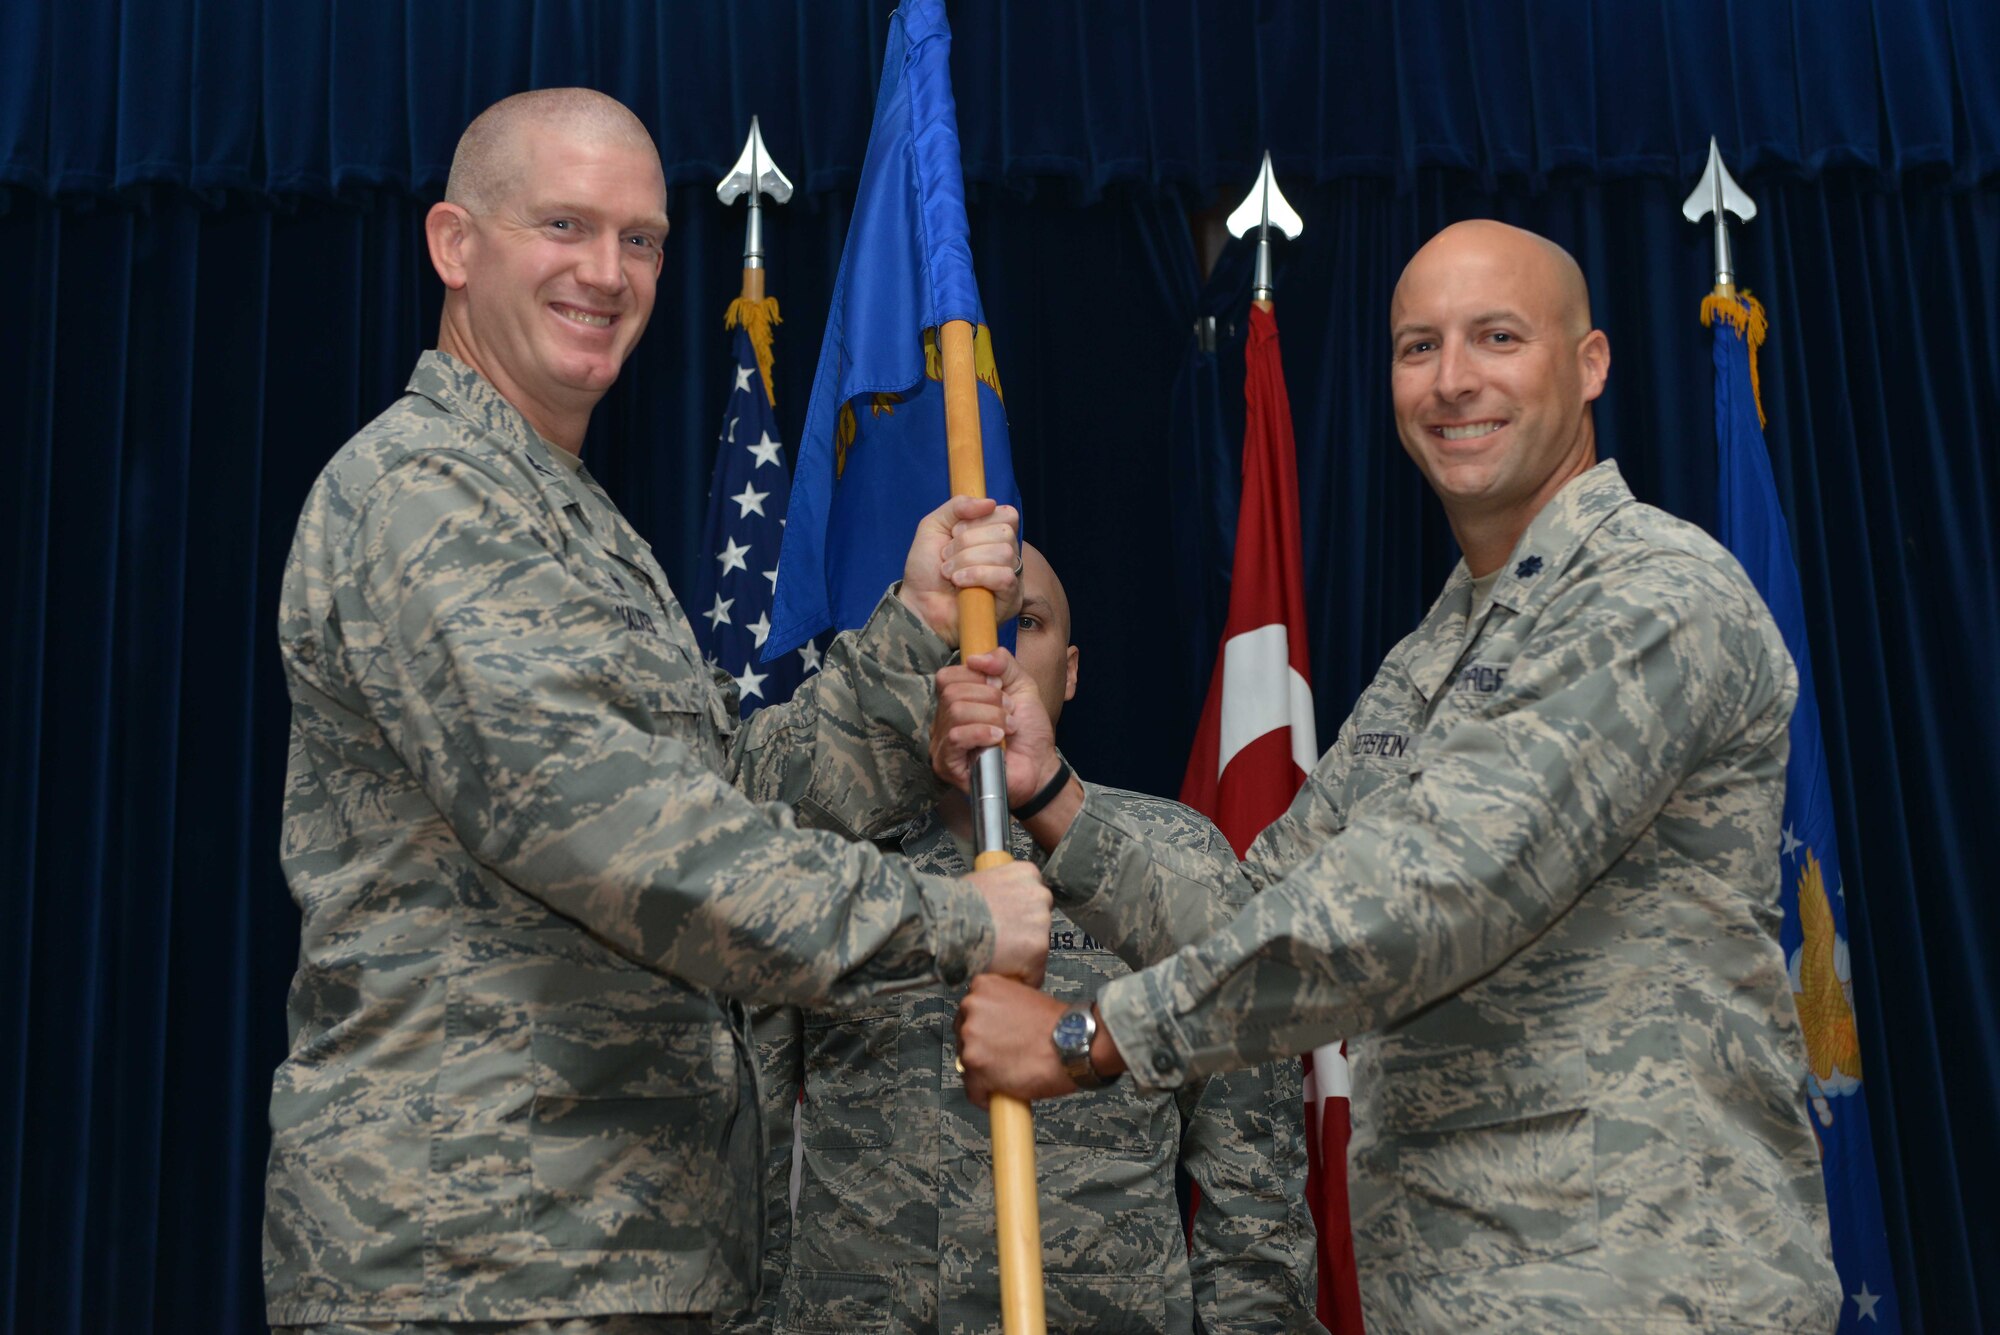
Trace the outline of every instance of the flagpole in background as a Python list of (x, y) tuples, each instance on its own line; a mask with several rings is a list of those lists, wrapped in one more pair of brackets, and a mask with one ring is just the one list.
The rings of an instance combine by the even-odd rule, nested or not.
[(1802, 1090), (1818, 1142), (1835, 1265), (1841, 1282), (1840, 1335), (1900, 1331), (1902, 1322), (1876, 1178), (1853, 993), (1846, 898), (1806, 625), (1801, 582), (1765, 439), (1756, 353), (1769, 330), (1765, 311), (1749, 291), (1738, 289), (1726, 218), (1754, 219), (1757, 207), (1731, 177), (1712, 138), (1705, 173), (1683, 206), (1684, 217), (1696, 223), (1713, 214), (1713, 288), (1701, 305), (1701, 321), (1713, 329), (1715, 417), (1718, 449), (1718, 537), (1740, 561), (1772, 615), (1796, 666), (1799, 694), (1791, 722), (1778, 869), (1780, 936), (1807, 1058)]
[[(1045, 1330), (1044, 1287), (1032, 1113), (1026, 1102), (1004, 1094), (994, 1094), (989, 1105), (995, 1196), (1002, 1324), (1005, 1335), (1042, 1335)], [(939, 330), (951, 494), (984, 498), (987, 488), (974, 356), (974, 326), (967, 320), (949, 320)], [(994, 745), (976, 753), (971, 786), (976, 871), (1012, 862), (1003, 749)], [(958, 593), (960, 651), (966, 658), (998, 648), (996, 605), (991, 590), (967, 587)]]
[[(1278, 188), (1268, 151), (1250, 192), (1225, 221), (1230, 234), (1255, 238), (1256, 249), (1245, 357), (1245, 423), (1241, 492), (1227, 621), (1206, 706), (1183, 784), (1181, 800), (1211, 816), (1240, 856), (1269, 822), (1282, 814), (1319, 759), (1310, 684), (1296, 449), (1279, 350), (1272, 251), (1274, 231), (1296, 240), (1304, 224)], [(1330, 1043), (1305, 1057), (1309, 1203), (1318, 1236), (1318, 1318), (1335, 1335), (1363, 1335), (1347, 1188), (1348, 1070), (1342, 1046)]]
[(732, 331), (732, 381), (726, 398), (704, 529), (705, 559), (693, 584), (694, 597), (688, 609), (705, 657), (735, 677), (741, 714), (787, 699), (804, 677), (818, 668), (818, 650), (811, 642), (758, 670), (770, 629), (779, 552), (792, 489), (774, 413), (774, 328), (780, 321), (777, 299), (766, 294), (761, 195), (781, 204), (791, 198), (792, 184), (772, 162), (754, 115), (741, 156), (716, 189), (725, 206), (746, 198), (748, 211), (741, 294), (727, 306), (724, 329)]
[(758, 118), (753, 114), (746, 142), (737, 162), (717, 186), (717, 197), (725, 205), (733, 204), (737, 198), (747, 196), (746, 240), (743, 255), (743, 300), (762, 302), (765, 296), (761, 195), (767, 194), (778, 204), (789, 202), (793, 189), (792, 182), (773, 164), (762, 139)]

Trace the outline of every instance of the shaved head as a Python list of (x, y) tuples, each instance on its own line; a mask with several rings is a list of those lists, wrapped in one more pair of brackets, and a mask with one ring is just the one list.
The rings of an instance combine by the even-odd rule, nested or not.
[(642, 151), (658, 167), (658, 151), (642, 122), (625, 105), (604, 94), (585, 88), (553, 88), (516, 94), (499, 101), (480, 114), (465, 130), (456, 148), (446, 187), (445, 199), (477, 215), (493, 212), (521, 183), (528, 167), (530, 135), (534, 132), (550, 132), (570, 142)]
[(1441, 500), (1472, 574), (1483, 576), (1501, 563), (1537, 512), (1569, 481), (1597, 462), (1591, 405), (1604, 388), (1610, 358), (1607, 336), (1592, 327), (1588, 290), (1580, 267), (1565, 250), (1542, 236), (1495, 221), (1475, 220), (1448, 226), (1415, 253), (1399, 278), (1391, 304), (1391, 389), (1400, 439)]
[(1076, 687), (1079, 652), (1070, 642), (1072, 628), (1070, 607), (1064, 587), (1044, 555), (1032, 545), (1022, 542), (1022, 579), (1023, 601), (1015, 656), (1034, 681), (1052, 723), (1059, 720), (1064, 703), (1073, 697)]
[(1565, 248), (1538, 234), (1494, 220), (1474, 219), (1447, 226), (1416, 252), (1403, 271), (1392, 299), (1392, 326), (1396, 323), (1408, 284), (1425, 281), (1433, 272), (1452, 270), (1474, 256), (1486, 263), (1500, 262), (1515, 270), (1546, 305), (1545, 310), (1573, 337), (1581, 338), (1593, 328), (1587, 282), (1579, 265)]

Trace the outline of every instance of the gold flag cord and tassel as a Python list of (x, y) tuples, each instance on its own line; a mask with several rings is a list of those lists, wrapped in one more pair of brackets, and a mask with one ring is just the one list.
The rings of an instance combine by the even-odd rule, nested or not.
[[(745, 293), (730, 302), (725, 315), (725, 329), (744, 328), (748, 334), (769, 403), (775, 407), (775, 395), (773, 379), (773, 340), (772, 327), (782, 322), (777, 298), (761, 295), (763, 270), (745, 270)], [(752, 296), (750, 278), (752, 274), (757, 275), (757, 294)]]
[(1761, 427), (1766, 426), (1766, 416), (1762, 405), (1758, 353), (1768, 331), (1768, 319), (1760, 302), (1746, 288), (1732, 291), (1718, 290), (1703, 299), (1700, 312), (1703, 327), (1712, 327), (1714, 320), (1720, 318), (1730, 324), (1744, 340), (1747, 346), (1751, 384)]

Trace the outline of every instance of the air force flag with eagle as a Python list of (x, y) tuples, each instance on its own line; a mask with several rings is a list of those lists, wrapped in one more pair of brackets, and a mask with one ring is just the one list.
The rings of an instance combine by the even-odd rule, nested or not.
[[(840, 268), (836, 279), (802, 439), (766, 655), (781, 655), (827, 627), (861, 626), (901, 569), (919, 519), (950, 498), (938, 328), (954, 318), (972, 323), (987, 493), (1019, 508), (1000, 386), (973, 269), (949, 65), (950, 34), (941, 0), (904, 0), (890, 24), (872, 128)], [(1012, 621), (1002, 627), (1001, 642), (1012, 648)]]
[(1715, 409), (1720, 475), (1719, 537), (1738, 558), (1768, 605), (1797, 667), (1800, 694), (1792, 721), (1780, 860), (1781, 936), (1809, 1059), (1804, 1081), (1812, 1124), (1819, 1139), (1835, 1261), (1844, 1291), (1840, 1333), (1901, 1330), (1873, 1159), (1849, 955), (1848, 919), (1799, 578), (1763, 435), (1754, 356), (1765, 334), (1765, 312), (1747, 293), (1708, 297), (1701, 317), (1714, 328)]

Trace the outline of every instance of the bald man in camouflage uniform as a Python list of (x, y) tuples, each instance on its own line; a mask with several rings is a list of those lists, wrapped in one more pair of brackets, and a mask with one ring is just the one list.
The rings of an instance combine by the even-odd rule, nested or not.
[(468, 128), (446, 196), (428, 218), (432, 259), (448, 289), (438, 351), (423, 355), (403, 397), (333, 456), (307, 499), (285, 574), (278, 631), (294, 709), (282, 859), (304, 923), (290, 1005), (292, 1047), (274, 1080), (264, 1256), (269, 1320), (318, 1330), (622, 1335), (696, 1331), (752, 1298), (758, 1274), (760, 1127), (744, 998), (830, 1005), (1002, 968), (1038, 977), (1050, 919), (1032, 867), (957, 879), (929, 876), (861, 841), (936, 800), (923, 741), (932, 672), (949, 658), (954, 585), (973, 581), (1017, 601), (1011, 513), (966, 500), (943, 507), (920, 528), (905, 578), (860, 632), (840, 637), (796, 700), (740, 726), (733, 682), (709, 671), (658, 562), (576, 458), (592, 406), (612, 382), (649, 316), (666, 224), (658, 154), (632, 114), (598, 93), (558, 89), (503, 101)]
[[(1001, 1327), (989, 1120), (969, 1104), (958, 1077), (951, 1021), (962, 987), (928, 988), (857, 1010), (789, 1009), (760, 1017), (771, 1199), (765, 1292), (746, 1330), (876, 1330), (888, 1335), (997, 1335)], [(1058, 1335), (1145, 1332), (1208, 1333), (1323, 1331), (1315, 1318), (1315, 1231), (1304, 1196), (1306, 1161), (1300, 1067), (1289, 1059), (1156, 1091), (1123, 1083), (1042, 1109), (1035, 1122), (1048, 1330)], [(1129, 974), (1119, 955), (1144, 965), (1226, 923), (1240, 905), (1214, 895), (1173, 904), (1179, 918), (1123, 923), (1124, 936), (1102, 942), (1059, 913), (1052, 924), (1046, 988), (1053, 997), (1086, 1004), (1108, 980)], [(1069, 602), (1054, 571), (1035, 548), (1026, 546), (1018, 656), (1053, 719), (1076, 689), (1079, 652), (1070, 642)], [(955, 792), (887, 842), (923, 872), (960, 877), (972, 868), (968, 804)], [(1102, 800), (1151, 839), (1208, 857), (1228, 857), (1228, 843), (1208, 819), (1174, 801), (1106, 788)], [(1189, 1248), (1174, 1185), (1179, 1163), (1202, 1191)], [(797, 1114), (803, 1153), (796, 1213), (788, 1203), (794, 1146), (789, 1122), (802, 1085)], [(1014, 824), (1015, 856), (1041, 861), (1040, 849)]]
[[(1221, 879), (1259, 892), (1226, 930), (1102, 991), (1093, 1061), (1158, 1089), (1346, 1036), (1353, 1056), (1352, 1207), (1369, 1332), (1831, 1331), (1840, 1307), (1817, 1156), (1802, 1091), (1805, 1056), (1778, 936), (1777, 836), (1796, 676), (1771, 617), (1734, 558), (1700, 530), (1633, 499), (1613, 462), (1598, 463), (1589, 407), (1609, 372), (1609, 343), (1590, 324), (1581, 271), (1551, 242), (1495, 223), (1465, 223), (1442, 232), (1406, 268), (1392, 308), (1392, 385), (1400, 438), (1443, 502), (1465, 558), (1418, 629), (1392, 651), (1290, 810), (1258, 839), (1241, 869), (1152, 839), (1093, 789), (1077, 786), (1030, 824), (1060, 898), (1087, 887), (1118, 917)], [(982, 978), (960, 1010), (960, 1044), (975, 1102), (998, 1090), (1036, 1098), (1072, 1088), (1050, 1053), (1051, 1006), (1026, 989)], [(998, 657), (969, 664), (965, 694), (982, 671), (1011, 671), (1004, 723), (990, 698), (935, 727), (1010, 729), (1010, 789), (1029, 791), (1056, 771), (1031, 689)]]

